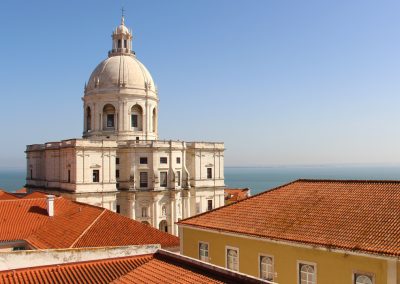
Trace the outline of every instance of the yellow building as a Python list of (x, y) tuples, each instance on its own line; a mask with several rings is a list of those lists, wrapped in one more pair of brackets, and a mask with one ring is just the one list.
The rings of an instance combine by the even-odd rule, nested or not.
[(400, 264), (398, 260), (400, 253), (400, 181), (341, 181), (319, 180), (299, 180), (235, 203), (186, 219), (179, 222), (182, 254), (247, 274), (266, 279), (281, 284), (347, 284), (400, 284)]

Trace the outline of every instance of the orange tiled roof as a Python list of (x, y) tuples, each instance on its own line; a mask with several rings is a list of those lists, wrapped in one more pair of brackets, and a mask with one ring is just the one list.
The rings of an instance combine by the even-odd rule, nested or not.
[(364, 181), (318, 180), (298, 180), (274, 189), (217, 209), (180, 221), (179, 224), (219, 230), (264, 238), (317, 245), (348, 250), (352, 250), (389, 255), (400, 256), (400, 181)]
[(174, 284), (195, 283), (203, 284), (210, 283), (233, 283), (238, 284), (265, 283), (264, 281), (248, 276), (237, 273), (221, 268), (216, 268), (208, 264), (202, 264), (198, 261), (189, 261), (187, 257), (179, 256), (170, 253), (162, 252), (158, 252), (154, 254), (133, 256), (120, 258), (101, 260), (82, 262), (58, 265), (52, 265), (40, 267), (19, 269), (10, 271), (0, 271), (0, 283), (10, 284), (57, 283), (139, 283), (157, 283), (161, 284), (168, 283)]
[(9, 200), (18, 199), (18, 197), (12, 194), (0, 189), (0, 200)]
[(245, 199), (245, 198), (249, 197), (249, 188), (239, 188), (231, 189), (227, 188), (225, 189), (224, 190), (225, 196), (225, 200), (229, 203), (235, 202), (239, 200)]
[(24, 187), (22, 188), (21, 188), (15, 191), (17, 193), (27, 193), (27, 189)]
[(0, 283), (9, 284), (60, 283), (109, 283), (125, 274), (153, 258), (153, 255), (142, 255), (140, 256), (128, 257), (104, 260), (90, 261), (86, 262), (58, 265), (54, 265), (32, 268), (27, 268), (10, 271), (0, 271)]
[(61, 197), (55, 197), (55, 217), (49, 217), (47, 213), (47, 207), (46, 198), (35, 198), (8, 200), (0, 201), (0, 241), (25, 240), (32, 246), (39, 249), (58, 248), (89, 247), (134, 245), (153, 244), (159, 244), (163, 247), (170, 247), (179, 246), (179, 238), (133, 220), (112, 212), (106, 209), (72, 201)]

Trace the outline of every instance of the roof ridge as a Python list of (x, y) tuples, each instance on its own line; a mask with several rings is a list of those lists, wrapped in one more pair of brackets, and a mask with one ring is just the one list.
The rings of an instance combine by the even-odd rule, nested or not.
[(73, 247), (83, 236), (98, 220), (107, 210), (108, 209), (103, 209), (103, 210), (92, 222), (77, 238), (71, 245), (69, 248), (73, 248)]

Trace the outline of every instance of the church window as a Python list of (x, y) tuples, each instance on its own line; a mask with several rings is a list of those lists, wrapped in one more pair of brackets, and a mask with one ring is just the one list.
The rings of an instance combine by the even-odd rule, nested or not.
[(166, 216), (166, 207), (164, 204), (162, 207), (162, 216)]
[(140, 164), (147, 164), (148, 162), (148, 161), (147, 157), (140, 157)]
[(69, 169), (68, 170), (67, 182), (70, 183), (71, 181), (71, 173)]
[(371, 275), (356, 273), (354, 276), (354, 284), (373, 284), (373, 277)]
[(93, 182), (99, 182), (99, 170), (93, 170)]
[(179, 157), (176, 158), (176, 163), (179, 164), (181, 163), (181, 158)]
[(120, 171), (118, 170), (116, 170), (116, 178), (119, 178), (120, 176)]
[(212, 179), (212, 168), (207, 168), (207, 179)]
[(167, 187), (167, 172), (160, 172), (160, 186), (163, 187)]
[(124, 39), (124, 48), (127, 48), (127, 41), (128, 40)]
[(143, 188), (147, 188), (148, 186), (148, 173), (146, 172), (140, 172), (140, 187)]
[(120, 205), (116, 205), (116, 213), (120, 213)]
[(201, 212), (201, 206), (200, 202), (196, 202), (196, 214), (202, 213)]
[(148, 217), (148, 208), (146, 207), (142, 207), (142, 217)]
[(273, 269), (273, 258), (269, 256), (261, 255), (259, 258), (259, 263), (260, 267), (259, 268), (260, 274), (260, 278), (263, 279), (271, 281), (273, 281), (274, 274)]
[(168, 161), (167, 157), (160, 157), (160, 164), (167, 164), (168, 162)]
[(120, 161), (118, 157), (116, 159), (116, 164), (119, 165), (120, 163)]
[(30, 169), (30, 179), (33, 179), (33, 171), (34, 170)]
[(152, 124), (152, 132), (156, 132), (156, 127), (157, 119), (156, 108), (153, 109)]
[(91, 111), (90, 107), (87, 107), (86, 112), (86, 127), (87, 131), (90, 131), (91, 129)]
[(238, 271), (239, 265), (239, 252), (237, 248), (227, 248), (226, 251), (226, 267), (231, 270)]
[(114, 127), (114, 114), (107, 114), (107, 127)]
[(137, 104), (135, 104), (131, 109), (131, 128), (135, 128), (133, 129), (137, 131), (142, 131), (142, 124), (143, 110), (141, 106)]
[(213, 209), (213, 200), (207, 200), (207, 210), (209, 211)]
[(200, 242), (199, 243), (199, 259), (202, 261), (208, 262), (209, 258), (209, 247), (208, 243)]
[(315, 284), (316, 282), (316, 278), (315, 269), (314, 265), (309, 264), (299, 263), (299, 284)]
[(179, 171), (176, 172), (177, 184), (179, 186), (181, 186), (181, 172)]
[(117, 43), (117, 48), (120, 49), (121, 47), (121, 40), (119, 39)]
[(132, 127), (136, 127), (134, 128), (138, 127), (138, 115), (136, 114), (132, 114), (131, 117), (131, 123)]

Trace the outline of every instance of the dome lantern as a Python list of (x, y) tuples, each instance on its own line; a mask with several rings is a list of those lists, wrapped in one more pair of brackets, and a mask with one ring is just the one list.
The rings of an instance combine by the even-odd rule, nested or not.
[(112, 36), (112, 48), (109, 52), (108, 55), (109, 57), (119, 55), (132, 55), (136, 54), (132, 51), (132, 39), (133, 39), (131, 31), (125, 26), (124, 15), (122, 14), (121, 20), (121, 24), (113, 31)]

